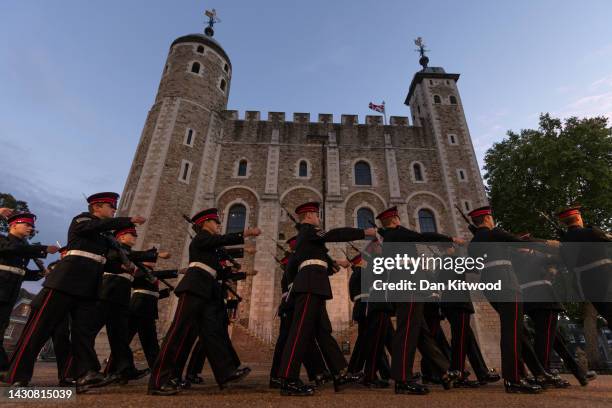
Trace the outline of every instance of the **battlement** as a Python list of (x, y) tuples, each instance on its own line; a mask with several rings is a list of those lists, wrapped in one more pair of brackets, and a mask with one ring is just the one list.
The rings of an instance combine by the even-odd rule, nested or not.
[[(316, 122), (311, 122), (311, 113), (293, 113), (292, 117), (292, 121), (286, 120), (286, 112), (267, 112), (267, 119), (262, 118), (261, 111), (245, 111), (242, 116), (237, 110), (225, 110), (224, 115), (227, 120), (240, 121), (246, 121), (285, 122), (290, 122), (298, 124), (310, 124), (314, 123), (323, 124), (340, 124), (346, 126), (366, 125), (379, 126), (383, 125), (383, 115), (366, 115), (364, 122), (360, 123), (358, 115), (348, 114), (341, 114), (339, 122), (334, 122), (334, 114), (324, 113), (318, 113)], [(390, 116), (388, 126), (410, 126), (408, 117), (402, 116)]]

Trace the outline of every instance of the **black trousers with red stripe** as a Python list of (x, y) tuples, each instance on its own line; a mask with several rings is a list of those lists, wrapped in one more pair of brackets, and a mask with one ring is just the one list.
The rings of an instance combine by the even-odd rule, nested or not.
[(62, 321), (55, 329), (52, 336), (53, 347), (58, 371), (58, 380), (62, 381), (67, 378), (73, 378), (71, 367), (73, 358), (71, 353), (70, 328), (70, 318), (66, 317)]
[(87, 329), (89, 322), (96, 312), (96, 304), (95, 300), (77, 297), (53, 289), (43, 288), (39, 296), (41, 300), (40, 306), (32, 313), (20, 340), (17, 348), (13, 354), (6, 379), (10, 383), (21, 381), (29, 382), (32, 376), (35, 362), (39, 352), (58, 326), (70, 315), (71, 321), (71, 346), (73, 358), (73, 371), (76, 379), (91, 370), (96, 370), (99, 364), (94, 347), (95, 339)]
[(0, 371), (4, 371), (8, 369), (9, 365), (9, 359), (3, 345), (5, 332), (10, 322), (10, 316), (14, 306), (12, 302), (8, 302), (0, 301)]
[[(466, 310), (458, 308), (447, 308), (444, 312), (450, 324), (451, 330), (451, 370), (463, 372), (465, 369), (465, 361), (471, 346), (469, 345), (474, 344), (478, 347), (475, 337), (470, 324), (471, 313)], [(476, 359), (477, 362), (473, 368), (477, 377), (486, 375), (487, 369), (479, 369), (478, 366), (482, 364)], [(469, 360), (472, 364), (472, 359)]]
[(296, 293), (294, 315), (282, 356), (279, 373), (281, 378), (295, 380), (299, 378), (300, 369), (306, 353), (312, 347), (315, 340), (331, 373), (336, 374), (347, 367), (347, 363), (338, 344), (332, 334), (332, 328), (326, 309), (325, 298), (316, 294), (304, 293)]
[[(270, 374), (270, 377), (280, 377), (280, 369), (283, 352), (288, 339), (293, 319), (294, 310), (287, 310), (280, 314), (280, 320), (279, 334), (275, 346)], [(310, 381), (314, 380), (316, 376), (325, 373), (327, 368), (319, 347), (315, 340), (311, 347), (304, 353), (303, 363)]]
[(364, 380), (368, 382), (374, 381), (377, 377), (376, 373), (380, 371), (382, 377), (388, 377), (388, 367), (386, 363), (386, 356), (384, 352), (385, 346), (387, 342), (388, 334), (392, 327), (390, 316), (387, 312), (377, 311), (369, 313), (364, 323), (365, 327), (365, 333), (363, 357), (365, 361)]
[(491, 302), (491, 304), (498, 314), (500, 319), (500, 326), (501, 336), (500, 340), (502, 367), (502, 377), (506, 380), (515, 382), (521, 379), (523, 370), (522, 347), (524, 325), (523, 312), (523, 305), (519, 302)]
[(554, 348), (555, 340), (558, 324), (558, 310), (535, 309), (527, 311), (527, 315), (532, 319), (535, 330), (534, 339), (534, 343), (535, 351), (539, 361), (545, 370), (550, 370), (550, 358)]
[(448, 370), (449, 366), (449, 362), (437, 345), (426, 325), (423, 313), (424, 303), (418, 302), (405, 302), (396, 304), (397, 327), (393, 342), (393, 348), (391, 369), (392, 371), (392, 378), (397, 382), (407, 382), (411, 380), (417, 346), (422, 356), (426, 356), (431, 362), (434, 371), (433, 374), (442, 377)]
[(156, 389), (167, 384), (175, 376), (177, 363), (186, 349), (189, 354), (190, 348), (185, 347), (186, 338), (185, 334), (195, 329), (203, 342), (204, 349), (216, 380), (219, 384), (223, 384), (235, 370), (234, 357), (226, 342), (227, 334), (226, 326), (223, 320), (219, 320), (220, 311), (224, 309), (223, 303), (216, 300), (207, 299), (188, 293), (182, 293), (179, 297), (177, 308), (171, 325), (162, 345), (159, 355), (154, 365), (149, 383), (149, 389)]

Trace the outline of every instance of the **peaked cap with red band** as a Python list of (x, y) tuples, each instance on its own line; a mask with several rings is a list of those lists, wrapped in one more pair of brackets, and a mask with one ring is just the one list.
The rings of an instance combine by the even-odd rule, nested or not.
[(381, 220), (381, 221), (392, 217), (399, 217), (399, 214), (396, 205), (385, 210), (376, 216), (376, 219)]
[(473, 210), (469, 213), (468, 214), (469, 217), (473, 218), (485, 215), (492, 215), (492, 208), (489, 206), (484, 206)]
[(320, 203), (318, 202), (308, 202), (299, 206), (295, 209), (295, 213), (299, 215), (300, 214), (302, 214), (310, 212), (317, 212), (318, 214), (320, 207)]
[(123, 235), (130, 234), (137, 238), (137, 232), (134, 224), (132, 226), (125, 228), (117, 230), (114, 232), (114, 236), (117, 238), (118, 238)]
[(289, 246), (291, 250), (294, 250), (297, 244), (297, 235), (288, 239), (286, 242)]
[(34, 227), (37, 216), (33, 214), (28, 212), (23, 212), (21, 213), (14, 214), (8, 217), (7, 221), (9, 226), (14, 225), (20, 223), (26, 223)]
[(191, 221), (197, 225), (201, 225), (204, 222), (208, 220), (213, 220), (220, 224), (221, 222), (219, 217), (217, 208), (210, 208), (201, 211), (192, 217)]
[(100, 192), (102, 193), (97, 193), (90, 196), (87, 199), (88, 204), (108, 203), (115, 208), (117, 207), (117, 203), (119, 196), (119, 194), (112, 192)]
[(581, 205), (576, 205), (578, 206), (574, 206), (570, 207), (558, 212), (557, 215), (559, 219), (563, 219), (574, 215), (578, 215), (582, 213), (580, 213)]

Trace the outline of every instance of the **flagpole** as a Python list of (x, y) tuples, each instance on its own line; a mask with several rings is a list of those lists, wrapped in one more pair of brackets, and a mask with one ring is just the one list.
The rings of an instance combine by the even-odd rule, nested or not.
[(387, 123), (386, 108), (384, 100), (382, 101), (383, 109), (384, 124), (386, 127)]

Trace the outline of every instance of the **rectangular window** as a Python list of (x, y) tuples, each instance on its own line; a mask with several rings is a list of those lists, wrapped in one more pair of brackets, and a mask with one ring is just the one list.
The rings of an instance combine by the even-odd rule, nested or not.
[(184, 141), (184, 145), (191, 147), (193, 146), (193, 144), (195, 136), (195, 132), (193, 129), (189, 128), (187, 128), (185, 135)]
[(464, 205), (465, 211), (470, 211), (471, 209), (471, 207), (469, 201), (464, 201)]
[(181, 164), (179, 176), (179, 181), (186, 183), (189, 183), (191, 171), (192, 169), (192, 163), (188, 161), (184, 160), (183, 160)]
[(453, 134), (448, 134), (448, 140), (449, 144), (454, 145), (458, 144), (457, 143), (457, 135)]
[(466, 170), (460, 169), (457, 170), (458, 179), (463, 182), (467, 181), (467, 177), (465, 171)]

